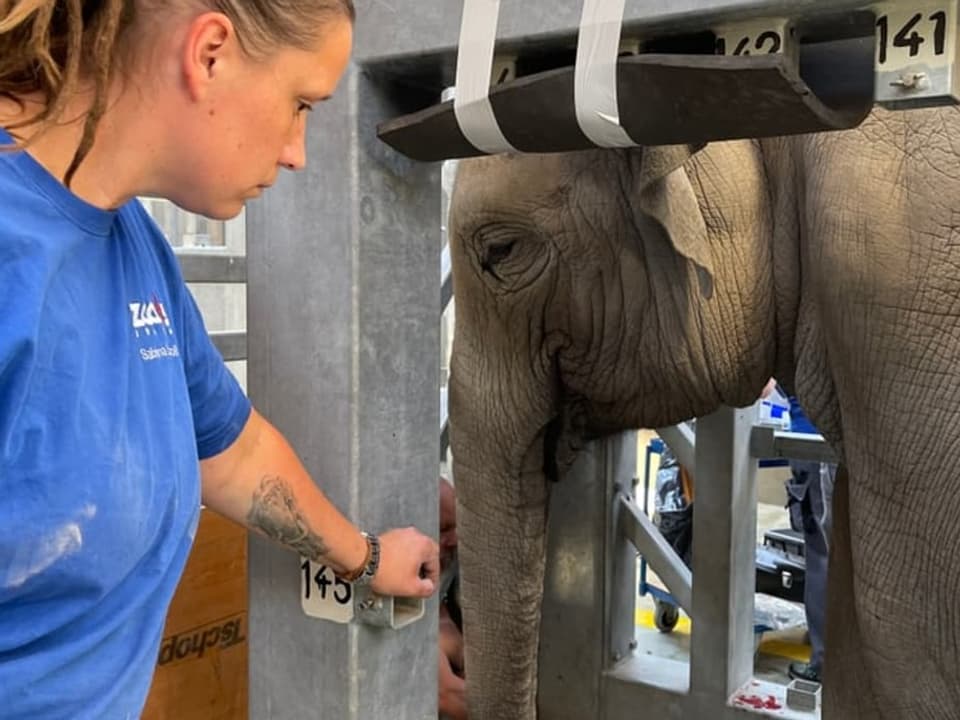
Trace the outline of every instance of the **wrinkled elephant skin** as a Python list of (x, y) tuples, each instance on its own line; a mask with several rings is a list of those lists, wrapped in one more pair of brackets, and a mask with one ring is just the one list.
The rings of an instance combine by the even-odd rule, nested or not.
[(960, 496), (951, 485), (960, 461), (960, 370), (955, 359), (960, 349), (960, 111), (947, 108), (897, 113), (876, 112), (857, 131), (752, 142), (475, 159), (461, 163), (450, 216), (457, 323), (452, 363), (451, 410), (465, 611), (469, 702), (472, 720), (527, 720), (536, 717), (536, 650), (544, 567), (546, 511), (550, 482), (559, 479), (585, 439), (633, 427), (656, 427), (707, 414), (721, 405), (751, 404), (771, 375), (796, 391), (814, 422), (842, 456), (849, 480), (839, 481), (831, 575), (824, 716), (828, 720), (945, 720), (960, 717)]

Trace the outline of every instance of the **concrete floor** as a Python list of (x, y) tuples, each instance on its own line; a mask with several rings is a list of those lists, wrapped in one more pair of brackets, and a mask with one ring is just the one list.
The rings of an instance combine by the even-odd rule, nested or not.
[[(763, 634), (756, 659), (755, 675), (758, 679), (782, 685), (788, 684), (787, 667), (791, 661), (808, 661), (810, 649), (805, 643), (806, 627), (801, 625), (792, 629)], [(669, 634), (659, 633), (653, 622), (654, 602), (650, 596), (637, 597), (636, 612), (636, 634), (639, 652), (654, 657), (688, 662), (690, 647), (690, 621), (684, 612), (675, 630)], [(784, 483), (790, 472), (785, 468), (761, 469), (758, 479), (759, 494), (757, 539), (761, 543), (765, 530), (789, 527), (788, 513), (784, 507), (785, 501)], [(643, 477), (645, 452), (649, 440), (656, 435), (651, 431), (640, 431), (638, 439), (638, 477)], [(649, 480), (649, 508), (653, 507), (652, 493), (654, 485), (657, 455), (654, 455)], [(800, 621), (803, 617), (802, 605), (790, 604), (790, 608)], [(649, 581), (656, 583), (655, 576)], [(775, 598), (776, 603), (785, 602)]]

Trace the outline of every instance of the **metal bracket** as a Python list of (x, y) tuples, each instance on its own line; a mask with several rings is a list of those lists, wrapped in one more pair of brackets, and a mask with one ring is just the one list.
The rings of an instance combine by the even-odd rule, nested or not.
[(422, 618), (425, 612), (425, 601), (419, 598), (404, 598), (378, 595), (367, 585), (357, 585), (337, 578), (328, 566), (301, 557), (300, 598), (302, 611), (309, 617), (341, 624), (358, 622), (379, 627), (399, 629), (411, 624)]
[(839, 462), (836, 454), (821, 435), (777, 431), (771, 427), (755, 426), (751, 432), (750, 445), (750, 451), (752, 456), (759, 459), (779, 458), (834, 463)]
[(816, 712), (820, 704), (822, 688), (820, 684), (818, 683), (795, 679), (787, 686), (786, 695), (786, 702), (788, 707), (794, 710), (811, 713)]
[[(873, 24), (855, 37), (803, 45), (798, 60), (793, 53), (737, 56), (666, 54), (627, 55), (618, 59), (618, 91), (621, 126), (639, 146), (707, 142), (716, 140), (762, 137), (853, 128), (863, 121), (873, 106), (874, 88)], [(574, 98), (575, 67), (569, 66), (518, 78), (491, 88), (489, 101), (505, 138), (518, 150), (531, 153), (572, 151), (596, 147), (581, 130), (576, 117)], [(458, 127), (452, 100), (381, 124), (377, 134), (386, 143), (414, 160), (430, 161), (477, 156), (485, 154), (470, 143)]]
[(354, 586), (354, 621), (369, 625), (397, 630), (407, 626), (421, 619), (425, 613), (425, 601), (420, 598), (405, 598), (377, 595), (368, 588), (359, 588)]

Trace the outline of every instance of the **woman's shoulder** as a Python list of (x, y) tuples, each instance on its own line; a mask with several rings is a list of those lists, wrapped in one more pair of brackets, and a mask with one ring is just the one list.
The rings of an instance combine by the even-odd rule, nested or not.
[(119, 233), (128, 236), (124, 240), (136, 246), (136, 251), (141, 255), (146, 254), (156, 261), (161, 271), (175, 281), (180, 281), (180, 270), (173, 248), (157, 223), (140, 200), (135, 198), (121, 207), (119, 211)]

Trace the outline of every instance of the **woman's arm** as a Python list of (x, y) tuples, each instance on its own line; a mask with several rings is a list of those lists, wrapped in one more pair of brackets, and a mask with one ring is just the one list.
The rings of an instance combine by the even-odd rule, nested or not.
[[(286, 440), (267, 420), (253, 410), (238, 438), (227, 450), (201, 462), (203, 502), (212, 509), (310, 558), (325, 563), (340, 576), (357, 571), (367, 560), (367, 542), (358, 529), (338, 511), (315, 484)], [(412, 528), (387, 531), (381, 537), (380, 565), (372, 583), (373, 590), (384, 595), (428, 596), (434, 592), (439, 574), (438, 548), (436, 542)]]

